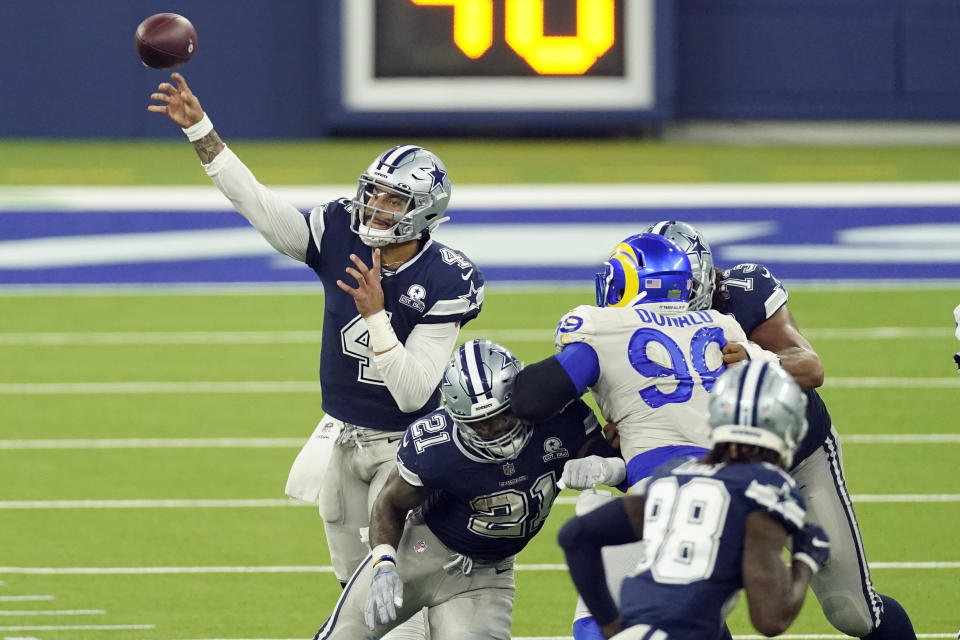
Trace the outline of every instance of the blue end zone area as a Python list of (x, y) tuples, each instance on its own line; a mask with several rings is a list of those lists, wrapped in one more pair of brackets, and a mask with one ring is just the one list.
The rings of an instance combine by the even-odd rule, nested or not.
[[(834, 207), (670, 207), (649, 208), (451, 209), (452, 222), (439, 227), (435, 238), (465, 252), (483, 271), (488, 282), (570, 283), (587, 285), (616, 242), (664, 218), (692, 222), (711, 243), (717, 266), (730, 267), (743, 262), (765, 263), (777, 277), (789, 281), (960, 280), (960, 206)], [(317, 283), (311, 270), (274, 251), (239, 214), (225, 210), (77, 211), (0, 211), (0, 285), (255, 283)]]

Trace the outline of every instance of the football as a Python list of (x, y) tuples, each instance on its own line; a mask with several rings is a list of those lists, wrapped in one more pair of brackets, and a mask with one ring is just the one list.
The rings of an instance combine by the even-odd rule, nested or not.
[(135, 51), (145, 66), (156, 69), (171, 69), (182, 65), (189, 61), (197, 50), (197, 34), (193, 26), (187, 18), (175, 13), (157, 13), (143, 20), (136, 29), (135, 38)]

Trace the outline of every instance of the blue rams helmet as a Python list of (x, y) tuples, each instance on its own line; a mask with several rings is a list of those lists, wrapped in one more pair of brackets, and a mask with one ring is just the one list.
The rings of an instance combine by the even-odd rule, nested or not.
[(690, 261), (684, 251), (666, 237), (650, 233), (643, 233), (628, 237), (614, 247), (601, 272), (596, 274), (597, 305), (601, 307), (626, 307), (642, 302), (688, 302), (692, 284), (692, 271)]
[(733, 366), (719, 376), (711, 394), (709, 406), (709, 418), (710, 438), (713, 443), (738, 443), (762, 447), (779, 453), (786, 467), (791, 466), (794, 453), (807, 432), (806, 408), (807, 398), (793, 379), (781, 366), (773, 363), (749, 360)]
[(440, 386), (445, 408), (452, 417), (459, 439), (484, 461), (500, 462), (516, 458), (532, 437), (532, 425), (519, 420), (508, 411), (516, 377), (523, 366), (507, 349), (485, 338), (468, 341), (456, 349), (444, 373)]
[[(451, 183), (444, 164), (435, 154), (421, 147), (412, 145), (399, 145), (381, 153), (359, 178), (356, 196), (351, 202), (351, 230), (358, 235), (367, 246), (378, 247), (417, 239), (425, 232), (429, 232), (448, 219), (444, 217), (451, 193)], [(404, 203), (396, 212), (372, 206), (372, 202), (379, 195), (384, 193), (398, 197)], [(372, 228), (369, 223), (376, 214), (378, 218), (392, 219), (392, 226), (385, 229)]]

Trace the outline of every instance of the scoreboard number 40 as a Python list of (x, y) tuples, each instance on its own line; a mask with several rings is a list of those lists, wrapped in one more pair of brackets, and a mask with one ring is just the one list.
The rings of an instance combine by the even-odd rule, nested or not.
[[(544, 35), (544, 0), (505, 0), (505, 42), (540, 75), (579, 75), (584, 73), (615, 44), (615, 0), (576, 0), (576, 35)], [(413, 4), (421, 6), (448, 6), (453, 8), (453, 40), (459, 50), (472, 59), (480, 58), (494, 44), (494, 0), (410, 0)]]

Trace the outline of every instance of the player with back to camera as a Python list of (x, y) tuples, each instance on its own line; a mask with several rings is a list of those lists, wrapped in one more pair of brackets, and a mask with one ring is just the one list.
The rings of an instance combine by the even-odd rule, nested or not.
[(374, 503), (370, 532), (371, 552), (349, 582), (327, 621), (315, 636), (316, 640), (377, 638), (419, 609), (427, 606), (430, 634), (436, 638), (509, 640), (514, 596), (513, 558), (539, 532), (559, 491), (556, 485), (566, 460), (593, 452), (608, 456), (617, 453), (605, 442), (593, 411), (580, 399), (567, 405), (560, 413), (537, 425), (518, 419), (510, 409), (516, 376), (522, 366), (507, 349), (488, 340), (470, 340), (456, 349), (440, 384), (445, 406), (411, 424), (403, 436), (394, 471)]
[[(635, 484), (664, 462), (680, 455), (704, 456), (710, 443), (706, 415), (709, 393), (725, 367), (721, 350), (728, 344), (748, 341), (735, 319), (712, 310), (689, 311), (688, 302), (693, 282), (690, 259), (674, 242), (655, 233), (633, 235), (617, 245), (596, 277), (597, 306), (581, 305), (560, 320), (555, 339), (558, 354), (526, 367), (518, 378), (514, 403), (517, 414), (527, 419), (541, 420), (590, 389), (606, 421), (617, 424), (621, 457), (605, 459), (594, 456), (570, 462), (564, 468), (563, 481), (569, 488), (584, 489), (599, 484)], [(581, 599), (575, 612), (574, 635), (577, 639), (602, 637)], [(610, 498), (595, 492), (583, 492), (578, 502), (578, 512), (593, 508)], [(616, 563), (621, 567), (630, 562), (633, 550), (620, 550)], [(718, 638), (730, 637), (727, 629), (717, 629)]]
[[(623, 498), (613, 500), (586, 514), (576, 516), (564, 525), (558, 535), (575, 585), (607, 637), (623, 640), (712, 640), (743, 589), (746, 593), (751, 623), (766, 637), (783, 633), (800, 612), (808, 583), (829, 557), (830, 543), (820, 526), (804, 522), (805, 504), (795, 482), (785, 471), (806, 429), (805, 397), (788, 373), (775, 363), (747, 362), (730, 368), (717, 379), (709, 405), (711, 451), (700, 459), (688, 455), (668, 461)], [(602, 546), (622, 544), (643, 539), (645, 549), (622, 584), (619, 611), (608, 589), (601, 554)], [(780, 554), (792, 537), (792, 563), (788, 567)]]
[[(325, 297), (320, 364), (323, 418), (290, 469), (287, 494), (319, 505), (335, 574), (343, 585), (369, 552), (365, 539), (371, 504), (393, 468), (400, 437), (409, 423), (434, 411), (439, 404), (438, 385), (461, 326), (479, 314), (485, 293), (482, 273), (461, 253), (432, 240), (429, 234), (443, 221), (452, 188), (444, 165), (430, 150), (403, 144), (381, 153), (360, 176), (356, 196), (326, 203), (304, 214), (259, 183), (235, 154), (222, 141), (181, 73), (172, 73), (173, 84), (164, 81), (151, 96), (150, 112), (165, 114), (183, 129), (216, 186), (276, 250), (313, 268), (324, 286)], [(423, 638), (422, 626), (404, 637)]]

